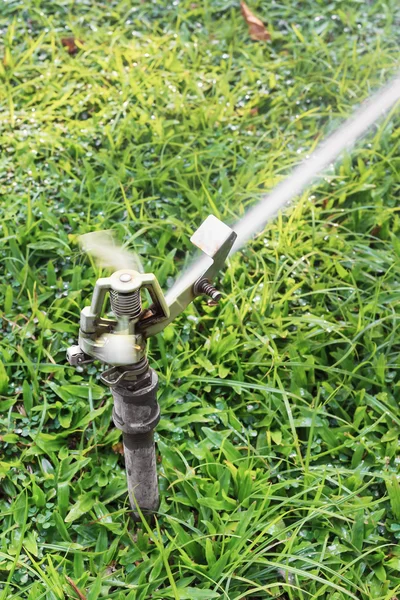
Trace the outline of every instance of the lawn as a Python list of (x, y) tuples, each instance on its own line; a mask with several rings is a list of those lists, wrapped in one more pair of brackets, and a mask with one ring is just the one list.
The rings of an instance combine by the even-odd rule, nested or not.
[(252, 1), (248, 5), (268, 26), (272, 41), (252, 41), (237, 2), (226, 0), (126, 1), (4, 0), (0, 12), (1, 271), (0, 288), (0, 599), (227, 600), (393, 600), (400, 593), (399, 372), (400, 328), (400, 115), (389, 116), (311, 190), (230, 261), (217, 283), (225, 295), (219, 306), (208, 306), (201, 297), (161, 335), (151, 339), (149, 359), (159, 375), (162, 418), (157, 430), (161, 507), (156, 523), (135, 526), (130, 519), (120, 433), (112, 424), (110, 392), (100, 383), (100, 364), (74, 370), (65, 361), (65, 349), (77, 339), (80, 309), (87, 304), (100, 270), (79, 250), (78, 234), (112, 228), (119, 240), (139, 253), (147, 271), (154, 272), (166, 291), (193, 253), (189, 237), (210, 212), (231, 225), (369, 94), (389, 79), (399, 67), (400, 11), (398, 0)]

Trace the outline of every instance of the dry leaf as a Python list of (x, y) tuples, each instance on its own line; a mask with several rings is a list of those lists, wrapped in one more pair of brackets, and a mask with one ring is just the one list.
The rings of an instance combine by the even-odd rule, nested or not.
[(78, 44), (83, 45), (83, 41), (73, 37), (70, 37), (66, 38), (62, 38), (61, 41), (62, 46), (65, 47), (70, 55), (74, 55), (78, 52), (80, 48), (77, 46), (76, 42), (78, 42)]
[(118, 442), (112, 446), (112, 449), (114, 453), (118, 453), (122, 455), (124, 455), (124, 447), (122, 442)]
[(249, 27), (249, 31), (251, 39), (262, 41), (266, 41), (270, 40), (270, 35), (262, 21), (253, 14), (245, 3), (246, 2), (241, 1), (241, 11), (244, 18)]

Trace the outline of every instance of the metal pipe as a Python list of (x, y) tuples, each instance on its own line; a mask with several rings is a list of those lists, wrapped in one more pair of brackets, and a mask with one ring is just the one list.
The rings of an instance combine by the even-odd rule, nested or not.
[(155, 447), (153, 431), (160, 419), (160, 408), (156, 398), (158, 387), (158, 378), (154, 370), (149, 367), (146, 358), (139, 363), (128, 367), (116, 367), (102, 374), (102, 381), (111, 388), (114, 401), (113, 418), (115, 426), (123, 432), (123, 440), (125, 463), (129, 495), (134, 518), (140, 519), (137, 507), (145, 514), (150, 514), (156, 512), (159, 506), (159, 498)]
[(138, 505), (143, 513), (152, 513), (158, 510), (159, 504), (159, 497), (157, 473), (155, 447), (153, 431), (147, 433), (137, 435), (123, 434), (123, 439), (125, 463), (129, 496), (134, 516), (137, 520), (139, 517), (137, 510)]

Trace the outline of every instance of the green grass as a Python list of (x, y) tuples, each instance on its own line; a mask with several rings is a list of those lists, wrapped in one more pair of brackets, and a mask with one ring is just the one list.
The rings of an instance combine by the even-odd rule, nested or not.
[[(399, 394), (400, 258), (400, 134), (398, 114), (377, 129), (296, 204), (230, 262), (218, 283), (226, 296), (219, 307), (208, 307), (200, 298), (161, 336), (151, 341), (150, 358), (160, 377), (162, 419), (157, 429), (162, 506), (155, 526), (130, 523), (123, 459), (117, 452), (120, 432), (111, 425), (111, 396), (99, 381), (99, 365), (76, 371), (65, 363), (65, 350), (77, 337), (79, 315), (100, 273), (77, 248), (76, 235), (96, 229), (113, 228), (120, 240), (139, 252), (146, 266), (168, 288), (191, 254), (190, 234), (210, 212), (231, 224), (357, 105), (398, 69), (400, 9), (397, 0), (248, 2), (271, 29), (272, 43), (251, 42), (237, 4), (228, 0), (164, 2), (7, 0), (1, 4), (0, 121), (1, 316), (0, 411), (0, 598), (29, 600), (75, 598), (124, 600), (171, 599), (391, 600), (400, 594)], [(71, 36), (84, 41), (81, 50), (72, 57), (61, 44), (61, 38)]]

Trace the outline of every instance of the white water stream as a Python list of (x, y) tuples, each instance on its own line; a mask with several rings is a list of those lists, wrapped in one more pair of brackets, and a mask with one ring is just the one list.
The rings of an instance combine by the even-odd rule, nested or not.
[[(354, 114), (322, 142), (317, 147), (309, 156), (293, 169), (290, 175), (269, 193), (262, 197), (256, 205), (248, 210), (244, 217), (231, 227), (237, 234), (237, 239), (232, 249), (231, 254), (243, 247), (254, 235), (263, 231), (268, 222), (290, 201), (300, 195), (319, 176), (340, 157), (343, 151), (352, 147), (357, 140), (367, 133), (371, 126), (388, 112), (400, 99), (400, 73), (390, 83), (376, 93), (356, 110)], [(193, 283), (193, 275), (200, 276), (208, 266), (210, 258), (202, 256), (189, 267), (183, 275), (168, 292), (167, 299), (176, 297), (183, 290)]]

